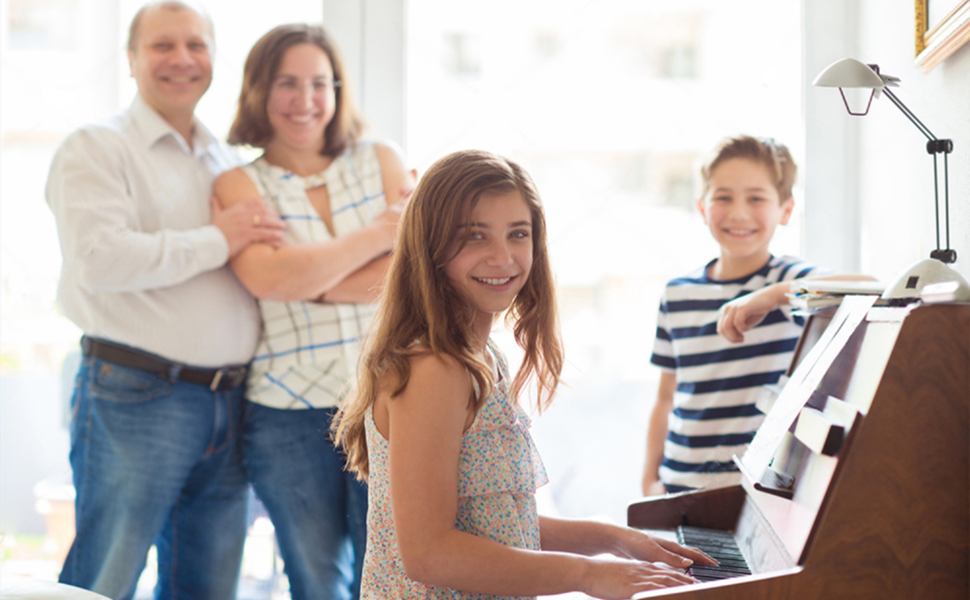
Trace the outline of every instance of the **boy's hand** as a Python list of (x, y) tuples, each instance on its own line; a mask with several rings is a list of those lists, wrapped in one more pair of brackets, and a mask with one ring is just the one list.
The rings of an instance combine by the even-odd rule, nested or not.
[(744, 341), (744, 333), (762, 322), (769, 312), (781, 305), (787, 303), (786, 293), (791, 286), (786, 282), (772, 285), (724, 304), (720, 309), (717, 328), (717, 332), (726, 339), (734, 343), (740, 343)]
[(649, 479), (645, 476), (642, 482), (642, 491), (644, 496), (666, 495), (666, 487), (662, 482), (656, 479)]

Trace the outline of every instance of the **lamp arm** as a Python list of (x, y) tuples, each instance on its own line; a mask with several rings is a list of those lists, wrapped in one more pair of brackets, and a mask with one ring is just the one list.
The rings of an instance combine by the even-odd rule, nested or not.
[(929, 140), (933, 141), (937, 140), (936, 136), (913, 114), (911, 110), (907, 107), (887, 88), (883, 88), (882, 90), (894, 105), (896, 105), (907, 117)]
[[(935, 201), (936, 231), (936, 242), (937, 250), (941, 250), (940, 219), (939, 192), (938, 178), (937, 159), (936, 154), (933, 154), (934, 187)], [(946, 212), (948, 216), (948, 198), (946, 198)], [(947, 238), (948, 236), (948, 221), (947, 223)]]
[[(947, 154), (952, 151), (952, 140), (939, 140), (887, 87), (882, 90), (894, 105), (928, 138), (927, 151), (933, 155), (934, 167), (934, 189), (935, 201), (937, 249), (931, 253), (931, 257), (946, 263), (953, 263), (956, 259), (956, 252), (950, 248), (949, 229), (948, 160)], [(946, 249), (941, 249), (941, 242), (940, 211), (937, 154), (943, 154), (944, 197)]]
[(943, 153), (944, 167), (944, 182), (945, 204), (945, 218), (946, 244), (947, 248), (950, 248), (950, 243), (949, 234), (950, 230), (949, 223), (949, 213), (948, 190), (948, 160), (947, 153)]

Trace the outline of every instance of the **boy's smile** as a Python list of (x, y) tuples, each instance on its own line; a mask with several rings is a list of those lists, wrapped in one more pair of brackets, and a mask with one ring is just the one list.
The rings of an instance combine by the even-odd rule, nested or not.
[(768, 247), (777, 226), (787, 224), (794, 205), (792, 197), (781, 199), (767, 167), (759, 162), (744, 158), (734, 158), (722, 162), (711, 173), (709, 189), (702, 199), (698, 199), (698, 207), (713, 236), (721, 248), (721, 256), (714, 266), (715, 272), (708, 274), (717, 279), (725, 280), (739, 278), (754, 272), (766, 263), (770, 257)]

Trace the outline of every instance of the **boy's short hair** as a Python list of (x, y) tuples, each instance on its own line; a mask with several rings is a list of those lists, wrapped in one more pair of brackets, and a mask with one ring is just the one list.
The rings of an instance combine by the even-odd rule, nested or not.
[(797, 173), (797, 166), (793, 160), (787, 147), (771, 138), (757, 138), (745, 135), (723, 139), (704, 159), (701, 166), (702, 195), (706, 195), (710, 187), (712, 173), (717, 166), (730, 159), (743, 158), (765, 165), (772, 175), (774, 185), (782, 202), (792, 197), (792, 189)]

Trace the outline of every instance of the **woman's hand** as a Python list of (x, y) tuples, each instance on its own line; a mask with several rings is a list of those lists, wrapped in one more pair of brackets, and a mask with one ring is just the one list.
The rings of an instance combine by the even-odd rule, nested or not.
[(393, 250), (396, 239), (399, 221), (406, 202), (402, 200), (398, 202), (388, 206), (370, 225), (379, 235), (381, 247), (385, 247), (385, 252), (389, 252)]
[(583, 588), (583, 592), (596, 598), (621, 600), (630, 598), (637, 593), (698, 582), (684, 573), (666, 566), (641, 561), (594, 558), (589, 558), (590, 563)]
[(410, 173), (411, 180), (399, 190), (400, 200), (390, 204), (384, 212), (376, 218), (372, 225), (382, 232), (385, 243), (389, 244), (388, 251), (392, 250), (396, 240), (397, 228), (402, 214), (407, 203), (414, 191), (416, 179), (416, 170), (412, 170)]
[(718, 565), (717, 561), (702, 551), (692, 547), (684, 546), (670, 540), (653, 537), (641, 531), (627, 527), (623, 534), (617, 541), (616, 555), (636, 560), (657, 562), (661, 562), (676, 568), (686, 568), (695, 563), (705, 565)]

